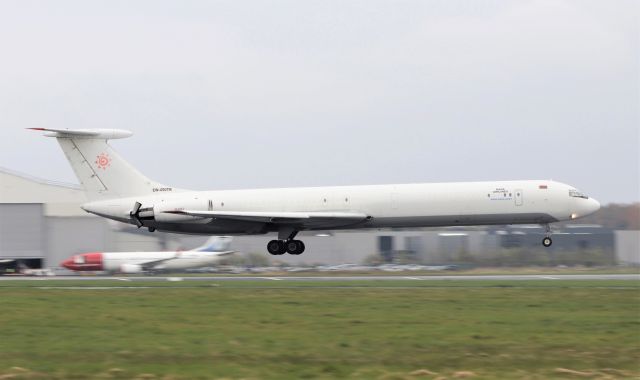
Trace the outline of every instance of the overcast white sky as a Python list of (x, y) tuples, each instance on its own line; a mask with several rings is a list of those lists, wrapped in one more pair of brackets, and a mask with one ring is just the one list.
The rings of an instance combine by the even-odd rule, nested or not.
[(132, 139), (112, 141), (112, 145), (144, 173), (160, 182), (181, 188), (208, 189), (549, 178), (574, 185), (604, 203), (640, 201), (640, 49), (639, 45), (640, 3), (636, 1), (369, 1), (158, 1), (0, 1), (0, 166), (53, 180), (77, 182), (56, 142), (23, 129), (27, 127), (74, 128), (125, 128), (136, 133)]

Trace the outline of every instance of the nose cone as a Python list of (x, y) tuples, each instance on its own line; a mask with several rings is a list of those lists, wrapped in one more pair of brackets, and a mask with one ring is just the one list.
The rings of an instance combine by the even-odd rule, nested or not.
[(73, 264), (73, 260), (72, 258), (68, 258), (60, 263), (60, 266), (70, 270), (76, 270), (74, 265)]
[(586, 210), (586, 215), (588, 215), (597, 212), (600, 208), (601, 206), (599, 202), (593, 198), (589, 198), (587, 201)]
[(103, 254), (98, 252), (88, 253), (76, 255), (69, 258), (63, 261), (60, 265), (65, 268), (74, 271), (100, 271), (104, 269), (103, 260)]

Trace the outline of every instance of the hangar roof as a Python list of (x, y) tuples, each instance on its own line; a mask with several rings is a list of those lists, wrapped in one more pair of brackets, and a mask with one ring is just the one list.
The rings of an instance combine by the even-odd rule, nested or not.
[(45, 215), (50, 216), (88, 216), (79, 206), (87, 201), (84, 192), (80, 186), (76, 184), (71, 184), (47, 180), (34, 177), (23, 173), (0, 167), (0, 203), (39, 203), (44, 204), (45, 211)]

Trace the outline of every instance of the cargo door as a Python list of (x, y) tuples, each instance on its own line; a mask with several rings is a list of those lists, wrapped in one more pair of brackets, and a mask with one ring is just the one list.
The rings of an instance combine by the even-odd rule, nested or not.
[(515, 198), (514, 196), (516, 206), (522, 206), (523, 204), (523, 193), (522, 189), (517, 189), (513, 192), (515, 192)]
[(398, 202), (399, 194), (396, 192), (392, 192), (390, 195), (390, 199), (391, 209), (393, 210), (397, 210), (398, 208)]

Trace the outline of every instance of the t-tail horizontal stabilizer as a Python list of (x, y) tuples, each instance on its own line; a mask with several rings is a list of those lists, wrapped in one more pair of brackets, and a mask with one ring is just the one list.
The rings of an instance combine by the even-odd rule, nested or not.
[(150, 195), (157, 189), (167, 189), (173, 192), (178, 190), (151, 180), (137, 170), (117, 153), (107, 142), (107, 140), (124, 138), (132, 136), (132, 132), (119, 129), (73, 129), (29, 128), (28, 129), (44, 132), (45, 136), (56, 138), (70, 164), (83, 187), (89, 201)]
[(112, 139), (118, 139), (130, 137), (134, 134), (128, 130), (116, 129), (73, 129), (75, 130), (63, 129), (37, 128), (28, 128), (26, 129), (46, 132), (45, 136), (49, 137), (66, 138), (78, 138), (99, 139), (103, 139), (107, 140)]

